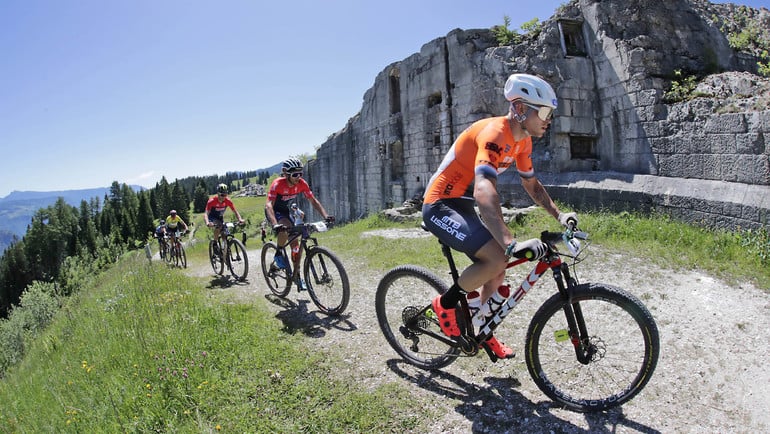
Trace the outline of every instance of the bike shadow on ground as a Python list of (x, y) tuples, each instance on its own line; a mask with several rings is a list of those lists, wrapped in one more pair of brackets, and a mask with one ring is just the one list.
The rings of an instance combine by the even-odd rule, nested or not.
[[(266, 294), (265, 297), (269, 302), (284, 309), (275, 315), (283, 324), (283, 331), (290, 334), (301, 333), (306, 336), (316, 338), (320, 338), (326, 335), (328, 329), (337, 329), (343, 331), (353, 331), (357, 329), (357, 326), (349, 320), (350, 315), (344, 313), (339, 316), (329, 316), (315, 309), (315, 306), (310, 299), (299, 299), (296, 302), (287, 298), (282, 298), (272, 294)], [(309, 306), (315, 310), (309, 310)]]
[(603, 412), (582, 414), (589, 428), (583, 428), (561, 418), (552, 411), (562, 408), (546, 398), (539, 402), (533, 402), (517, 390), (522, 384), (516, 377), (486, 377), (483, 385), (471, 383), (444, 371), (428, 371), (417, 368), (400, 359), (392, 359), (387, 361), (388, 368), (402, 378), (428, 391), (443, 397), (460, 401), (455, 408), (458, 413), (466, 417), (473, 425), (472, 432), (551, 432), (555, 429), (559, 432), (582, 433), (615, 433), (622, 427), (643, 433), (660, 434), (660, 431), (626, 418), (621, 408), (616, 408)]
[(214, 276), (206, 287), (208, 289), (224, 289), (229, 288), (235, 286), (245, 286), (249, 285), (249, 280), (248, 278), (242, 281), (237, 280), (229, 276)]

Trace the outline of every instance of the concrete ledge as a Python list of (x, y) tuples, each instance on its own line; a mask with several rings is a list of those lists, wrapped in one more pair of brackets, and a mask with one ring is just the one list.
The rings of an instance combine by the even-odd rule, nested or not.
[[(770, 223), (770, 186), (753, 185), (730, 182), (666, 177), (609, 172), (570, 172), (558, 174), (539, 174), (539, 178), (553, 198), (580, 209), (594, 209), (655, 211), (667, 213), (678, 219), (705, 226), (732, 229), (752, 229), (767, 228)], [(519, 184), (518, 193), (514, 190), (514, 197), (524, 193)]]

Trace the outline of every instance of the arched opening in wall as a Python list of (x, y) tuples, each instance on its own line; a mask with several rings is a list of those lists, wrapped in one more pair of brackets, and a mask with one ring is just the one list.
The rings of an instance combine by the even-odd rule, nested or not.
[(390, 146), (390, 155), (389, 155), (391, 166), (391, 181), (402, 181), (404, 173), (404, 166), (403, 143), (400, 141), (394, 141)]
[(574, 56), (579, 57), (586, 57), (588, 53), (583, 32), (583, 22), (575, 21), (559, 20), (558, 24), (561, 40), (561, 44), (563, 52), (566, 57)]
[(587, 136), (569, 135), (570, 143), (570, 155), (572, 160), (581, 160), (590, 159), (594, 160), (598, 159), (596, 152), (596, 138), (592, 136)]
[(398, 68), (393, 68), (390, 72), (389, 78), (390, 114), (395, 114), (400, 113), (400, 72)]

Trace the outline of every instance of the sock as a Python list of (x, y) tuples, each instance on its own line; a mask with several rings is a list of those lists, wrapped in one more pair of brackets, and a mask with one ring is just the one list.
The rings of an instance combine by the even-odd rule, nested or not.
[(445, 309), (455, 308), (460, 299), (465, 293), (466, 291), (462, 289), (458, 284), (454, 284), (448, 291), (441, 296), (440, 301), (441, 306)]

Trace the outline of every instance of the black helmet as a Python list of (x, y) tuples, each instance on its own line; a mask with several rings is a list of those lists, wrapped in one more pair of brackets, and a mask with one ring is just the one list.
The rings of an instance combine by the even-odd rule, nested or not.
[(223, 194), (221, 193), (227, 194), (228, 192), (228, 188), (226, 184), (222, 183), (217, 186), (217, 193), (219, 194)]
[(299, 159), (295, 158), (289, 158), (283, 162), (282, 167), (282, 173), (287, 173), (298, 172), (303, 170), (303, 164)]

